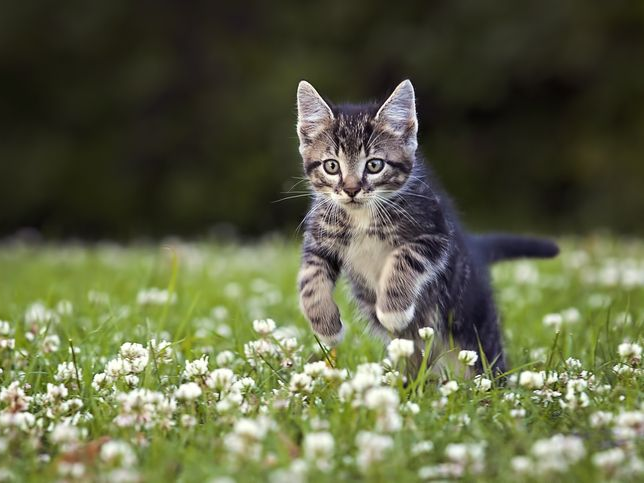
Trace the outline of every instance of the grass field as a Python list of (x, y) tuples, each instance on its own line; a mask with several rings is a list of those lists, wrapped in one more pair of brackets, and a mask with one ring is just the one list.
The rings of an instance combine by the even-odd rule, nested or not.
[(490, 377), (468, 380), (452, 375), (439, 382), (401, 381), (405, 361), (404, 344), (394, 344), (390, 351), (368, 337), (341, 284), (336, 294), (348, 331), (332, 368), (320, 360), (325, 358), (299, 312), (295, 288), (298, 246), (278, 240), (242, 247), (176, 243), (126, 248), (114, 245), (28, 247), (9, 244), (0, 248), (0, 375), (0, 480), (31, 481), (288, 481), (332, 481), (363, 478), (373, 481), (407, 481), (461, 478), (480, 481), (567, 481), (636, 480), (644, 477), (644, 402), (642, 391), (641, 347), (644, 322), (644, 243), (600, 237), (564, 240), (562, 257), (554, 261), (509, 263), (496, 266), (493, 273), (512, 373), (502, 388)]

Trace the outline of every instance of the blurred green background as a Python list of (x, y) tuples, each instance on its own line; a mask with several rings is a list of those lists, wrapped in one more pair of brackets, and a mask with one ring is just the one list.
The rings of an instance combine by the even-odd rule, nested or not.
[(417, 90), (421, 149), (458, 203), (464, 219), (473, 227), (566, 233), (608, 228), (619, 233), (643, 233), (644, 199), (644, 1), (593, 2), (578, 0), (503, 0), (270, 2), (76, 1), (25, 0), (3, 3), (0, 9), (0, 235), (9, 235), (25, 227), (35, 227), (46, 237), (125, 238), (174, 234), (191, 236), (223, 231), (225, 225), (247, 236), (280, 230), (290, 234), (306, 210), (305, 199), (275, 203), (301, 174), (295, 130), (295, 91), (298, 80), (305, 78), (334, 101), (382, 99), (404, 78), (411, 78)]

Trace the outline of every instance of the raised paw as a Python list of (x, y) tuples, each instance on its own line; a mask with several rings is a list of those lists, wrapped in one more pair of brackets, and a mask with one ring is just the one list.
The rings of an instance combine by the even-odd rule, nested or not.
[(403, 311), (384, 311), (377, 307), (376, 308), (376, 315), (380, 323), (390, 332), (398, 332), (403, 330), (410, 324), (414, 317), (415, 309), (413, 305)]
[(325, 327), (325, 333), (319, 332), (322, 328), (320, 327), (313, 326), (313, 330), (320, 341), (327, 347), (332, 348), (338, 345), (343, 340), (345, 331), (342, 323), (340, 320), (339, 328), (336, 332), (332, 333), (330, 331), (331, 327)]

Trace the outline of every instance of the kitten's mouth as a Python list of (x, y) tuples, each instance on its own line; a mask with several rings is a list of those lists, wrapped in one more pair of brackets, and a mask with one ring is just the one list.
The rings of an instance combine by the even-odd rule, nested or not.
[(364, 201), (362, 200), (351, 199), (347, 201), (344, 201), (343, 204), (352, 208), (356, 208), (364, 204)]

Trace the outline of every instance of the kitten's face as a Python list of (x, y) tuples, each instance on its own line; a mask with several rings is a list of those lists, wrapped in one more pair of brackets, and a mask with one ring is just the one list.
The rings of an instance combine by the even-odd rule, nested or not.
[(314, 190), (321, 195), (348, 209), (361, 209), (377, 202), (378, 198), (388, 197), (402, 187), (409, 177), (415, 159), (417, 126), (414, 92), (411, 84), (408, 80), (401, 83), (382, 106), (355, 107), (351, 106), (331, 109), (310, 84), (302, 80), (298, 88), (298, 134), (305, 171)]

